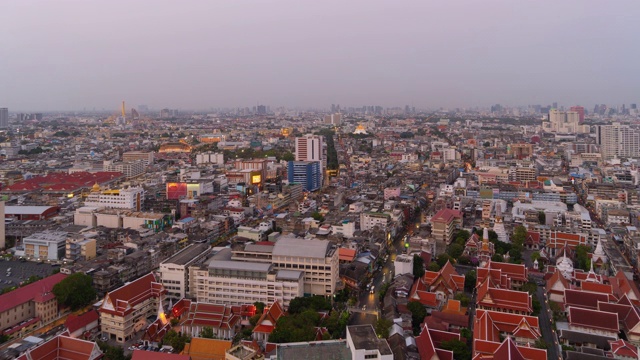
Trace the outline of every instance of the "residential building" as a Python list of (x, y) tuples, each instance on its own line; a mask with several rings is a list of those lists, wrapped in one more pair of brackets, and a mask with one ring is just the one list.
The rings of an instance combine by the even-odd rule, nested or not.
[(147, 326), (147, 317), (157, 315), (158, 309), (166, 291), (162, 285), (151, 272), (146, 275), (117, 289), (106, 294), (99, 309), (102, 334), (110, 339), (122, 343), (131, 339), (135, 332), (142, 330)]
[(24, 333), (49, 322), (56, 318), (58, 314), (58, 304), (56, 299), (52, 292), (53, 287), (68, 276), (67, 275), (58, 273), (14, 290), (8, 293), (0, 295), (0, 324), (1, 334), (11, 337), (19, 337)]
[(76, 261), (82, 260), (83, 261), (87, 261), (96, 258), (96, 246), (97, 242), (95, 238), (86, 238), (81, 235), (76, 236), (70, 236), (66, 239), (65, 254), (65, 260)]
[(323, 162), (323, 147), (324, 141), (323, 136), (317, 135), (307, 134), (307, 135), (300, 137), (295, 138), (295, 161), (316, 161)]
[(133, 178), (143, 174), (145, 171), (145, 161), (119, 162), (105, 161), (104, 167), (104, 171), (109, 172), (119, 172), (124, 174), (126, 178)]
[(146, 166), (150, 165), (154, 163), (154, 152), (131, 151), (129, 152), (124, 152), (122, 155), (122, 162), (131, 162), (142, 161)]
[(367, 230), (372, 230), (376, 226), (384, 230), (391, 224), (391, 216), (386, 213), (377, 213), (370, 212), (366, 213), (360, 213), (360, 229), (364, 231)]
[(161, 263), (159, 269), (160, 281), (167, 292), (167, 297), (176, 301), (186, 297), (190, 292), (189, 273), (188, 267), (200, 262), (210, 254), (212, 249), (208, 244), (191, 244), (174, 255)]
[(638, 158), (640, 155), (640, 131), (627, 125), (622, 125), (619, 123), (613, 123), (610, 125), (596, 125), (596, 142), (600, 147), (602, 157), (606, 160), (614, 158)]
[(435, 214), (431, 219), (432, 227), (432, 234), (436, 241), (442, 244), (449, 244), (453, 239), (454, 230), (462, 224), (462, 214), (460, 211), (449, 209), (442, 209)]

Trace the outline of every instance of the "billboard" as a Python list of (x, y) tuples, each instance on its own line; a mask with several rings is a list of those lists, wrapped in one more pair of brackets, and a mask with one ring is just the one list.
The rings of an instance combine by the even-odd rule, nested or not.
[(187, 197), (187, 184), (183, 182), (179, 182), (181, 183), (167, 183), (166, 186), (166, 198), (169, 200), (175, 200)]

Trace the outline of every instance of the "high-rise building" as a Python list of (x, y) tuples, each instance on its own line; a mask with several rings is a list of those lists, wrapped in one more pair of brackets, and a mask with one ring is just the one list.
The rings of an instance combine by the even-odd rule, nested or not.
[(584, 107), (580, 106), (573, 106), (569, 109), (572, 111), (574, 111), (578, 113), (579, 115), (579, 124), (583, 124), (584, 122), (585, 111)]
[(304, 190), (311, 191), (319, 190), (322, 185), (322, 178), (321, 161), (288, 161), (288, 179), (289, 183), (297, 183), (302, 185)]
[(640, 130), (631, 128), (627, 125), (622, 125), (619, 123), (613, 123), (610, 125), (600, 125), (596, 127), (596, 141), (600, 146), (603, 159), (620, 158), (636, 158), (640, 157)]
[(547, 132), (571, 134), (580, 133), (588, 133), (591, 129), (587, 126), (580, 125), (580, 113), (577, 111), (562, 111), (555, 109), (551, 109), (549, 112), (549, 122), (543, 123), (543, 127)]
[(323, 138), (324, 137), (310, 134), (308, 134), (302, 137), (297, 137), (295, 140), (295, 161), (323, 161), (323, 156), (322, 152), (323, 150)]
[(337, 126), (341, 125), (341, 114), (339, 113), (333, 113), (335, 114), (325, 115), (324, 122), (325, 124)]
[(8, 128), (8, 123), (9, 117), (8, 112), (8, 108), (0, 108), (0, 128)]

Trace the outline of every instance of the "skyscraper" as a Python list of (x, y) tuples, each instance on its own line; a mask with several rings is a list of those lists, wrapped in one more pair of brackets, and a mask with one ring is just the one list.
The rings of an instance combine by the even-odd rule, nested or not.
[(9, 120), (8, 112), (8, 108), (0, 108), (0, 128), (8, 128), (8, 118)]
[(297, 137), (295, 140), (295, 161), (318, 161), (322, 162), (323, 158), (323, 138), (324, 137), (310, 134), (308, 134), (301, 137)]
[(584, 107), (580, 106), (573, 106), (569, 109), (572, 111), (574, 111), (578, 113), (579, 115), (579, 124), (583, 124), (584, 122), (585, 111)]

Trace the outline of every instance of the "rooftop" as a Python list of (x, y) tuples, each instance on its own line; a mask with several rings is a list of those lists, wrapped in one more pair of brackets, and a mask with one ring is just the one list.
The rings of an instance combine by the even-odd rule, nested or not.
[(56, 208), (52, 206), (5, 206), (5, 215), (40, 215), (50, 209)]
[(355, 349), (375, 350), (378, 349), (381, 355), (390, 355), (392, 352), (386, 340), (380, 339), (377, 336), (372, 325), (356, 325), (354, 326), (348, 326), (347, 331), (353, 342)]
[(280, 360), (291, 359), (325, 360), (348, 360), (352, 359), (351, 353), (348, 348), (345, 340), (334, 340), (330, 341), (309, 342), (301, 343), (296, 343), (282, 344), (278, 345), (276, 352), (276, 359)]
[(326, 240), (315, 240), (317, 239), (310, 240), (288, 237), (281, 237), (276, 243), (273, 250), (273, 256), (295, 256), (302, 257), (325, 258), (328, 252), (330, 246), (330, 242)]
[(263, 272), (267, 272), (271, 269), (271, 264), (267, 263), (259, 263), (239, 261), (212, 260), (209, 264), (209, 269), (216, 269), (239, 270), (243, 270)]
[(19, 305), (32, 300), (41, 293), (46, 292), (48, 293), (52, 291), (54, 285), (66, 278), (65, 274), (58, 273), (35, 282), (2, 295), (0, 295), (0, 314)]
[(174, 255), (163, 262), (164, 263), (168, 263), (178, 265), (186, 265), (209, 248), (209, 244), (193, 244), (180, 251)]

